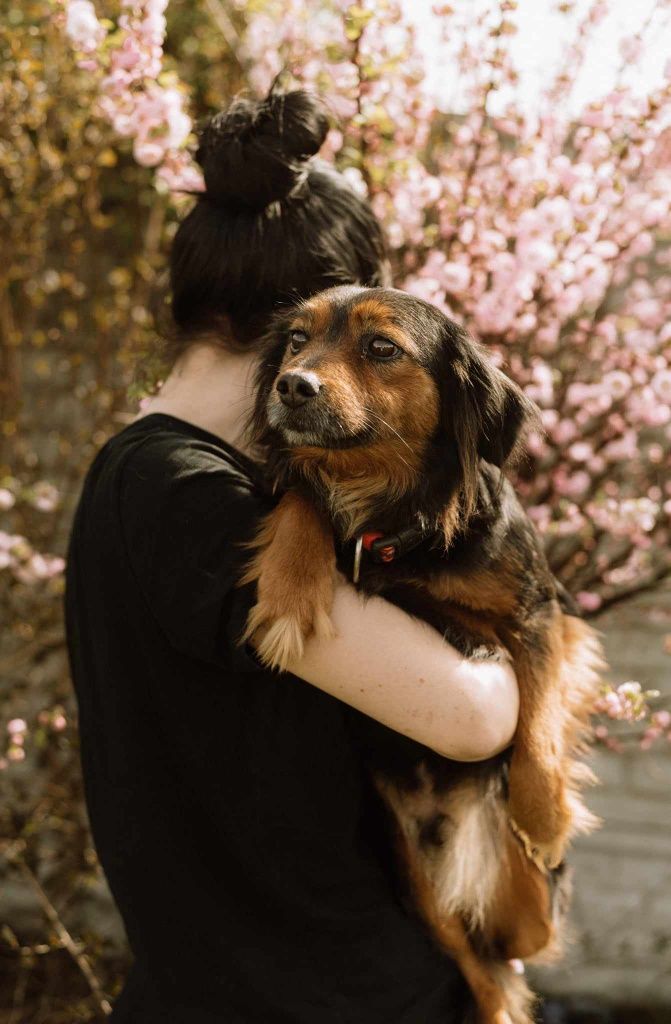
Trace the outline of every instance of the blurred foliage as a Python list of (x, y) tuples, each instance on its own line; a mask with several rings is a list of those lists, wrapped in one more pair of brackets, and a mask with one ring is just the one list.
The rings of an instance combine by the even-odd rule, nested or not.
[[(125, 966), (123, 938), (110, 914), (86, 821), (79, 769), (76, 720), (64, 646), (58, 557), (64, 555), (69, 522), (84, 472), (106, 438), (126, 423), (143, 388), (162, 374), (155, 310), (165, 289), (166, 255), (177, 224), (192, 199), (171, 197), (156, 187), (154, 171), (133, 162), (130, 140), (120, 140), (99, 111), (100, 71), (82, 68), (63, 32), (61, 0), (0, 0), (0, 397), (0, 614), (3, 627), (0, 674), (3, 702), (0, 718), (0, 1024), (66, 1024), (103, 1019)], [(249, 84), (261, 90), (283, 66), (306, 71), (308, 82), (331, 93), (331, 111), (346, 124), (331, 135), (331, 150), (355, 186), (367, 187), (390, 232), (397, 276), (417, 271), (441, 241), (450, 253), (462, 195), (466, 207), (488, 209), (470, 196), (477, 162), (492, 158), (494, 192), (500, 192), (500, 154), (513, 146), (512, 136), (480, 127), (468, 143), (461, 136), (471, 129), (461, 116), (437, 116), (422, 103), (417, 86), (423, 72), (409, 34), (396, 29), (391, 0), (378, 0), (392, 21), (375, 24), (362, 6), (314, 4), (274, 0), (171, 0), (163, 69), (188, 84), (189, 112), (196, 122)], [(96, 0), (96, 12), (113, 28), (121, 0)], [(2, 571), (8, 543), (12, 545), (13, 571)], [(486, 64), (477, 46), (471, 56), (477, 70)], [(489, 63), (499, 75), (498, 47)], [(580, 548), (584, 541), (573, 530), (569, 540)], [(426, 168), (418, 167), (418, 152), (426, 154)], [(501, 0), (502, 11), (515, 8), (511, 0)]]
[[(57, 5), (46, 0), (0, 1), (0, 331), (0, 494), (12, 496), (4, 506), (2, 526), (10, 535), (30, 539), (38, 550), (64, 554), (69, 520), (83, 474), (99, 446), (127, 420), (129, 405), (143, 385), (135, 367), (152, 380), (158, 375), (152, 305), (162, 289), (169, 242), (188, 199), (175, 203), (155, 190), (152, 171), (137, 165), (96, 109), (99, 86), (95, 77), (78, 67), (72, 49), (53, 17)], [(0, 767), (0, 803), (0, 934), (0, 1020), (19, 1024), (87, 1020), (100, 1010), (101, 996), (91, 992), (77, 943), (82, 940), (106, 989), (114, 991), (121, 965), (115, 959), (107, 969), (105, 944), (82, 922), (70, 944), (58, 925), (101, 884), (82, 801), (74, 709), (63, 642), (60, 577), (24, 582), (7, 572), (0, 573), (0, 616), (3, 632), (0, 654)], [(183, 0), (170, 4), (165, 68), (176, 68), (191, 87), (192, 114), (196, 119), (222, 104), (242, 85), (241, 68), (231, 49), (237, 30), (228, 16), (224, 36), (217, 2), (194, 4)], [(59, 500), (39, 501), (40, 483), (47, 479), (58, 487)], [(10, 922), (17, 898), (28, 933), (15, 935)], [(98, 7), (113, 19), (118, 13), (118, 2)], [(26, 722), (30, 743), (25, 745), (15, 722)]]

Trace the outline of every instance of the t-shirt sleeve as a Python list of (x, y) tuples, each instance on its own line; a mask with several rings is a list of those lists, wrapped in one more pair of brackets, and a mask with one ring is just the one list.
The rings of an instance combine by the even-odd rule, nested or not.
[(239, 643), (249, 610), (255, 602), (255, 585), (237, 586), (251, 553), (247, 546), (263, 516), (272, 509), (272, 503), (254, 486), (254, 482), (228, 463), (212, 446), (199, 442), (171, 444), (170, 438), (150, 439), (129, 456), (124, 467), (120, 490), (121, 527), (131, 571), (152, 615), (169, 643), (182, 654), (223, 667), (258, 670), (259, 665), (250, 646)]

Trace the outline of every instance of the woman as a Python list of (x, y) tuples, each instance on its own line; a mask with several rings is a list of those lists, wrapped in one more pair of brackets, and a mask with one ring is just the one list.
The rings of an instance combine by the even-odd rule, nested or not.
[(260, 338), (276, 306), (340, 282), (381, 283), (387, 274), (382, 233), (369, 208), (334, 170), (312, 159), (327, 133), (327, 119), (316, 100), (299, 91), (253, 103), (240, 99), (207, 126), (198, 152), (207, 188), (176, 234), (171, 257), (172, 308), (178, 335), (175, 368), (143, 415), (105, 445), (88, 474), (72, 532), (66, 600), (72, 671), (79, 703), (83, 768), (90, 819), (101, 862), (124, 920), (135, 962), (112, 1018), (117, 1024), (280, 1024), (444, 1024), (464, 1020), (466, 995), (461, 979), (403, 904), (394, 879), (383, 811), (365, 776), (366, 730), (374, 720), (458, 760), (489, 758), (511, 742), (517, 715), (517, 684), (508, 665), (465, 662), (436, 632), (378, 598), (364, 604), (349, 583), (338, 584), (333, 610), (336, 638), (308, 640), (304, 656), (283, 675), (269, 673), (238, 641), (255, 594), (235, 585), (248, 554), (243, 547), (274, 500), (244, 439)]

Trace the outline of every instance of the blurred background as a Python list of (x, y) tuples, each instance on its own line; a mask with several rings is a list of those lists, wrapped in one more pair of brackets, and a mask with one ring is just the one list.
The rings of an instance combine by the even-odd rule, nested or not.
[(240, 91), (263, 92), (278, 74), (318, 90), (334, 117), (325, 152), (372, 202), (388, 233), (396, 283), (435, 303), (469, 326), (542, 409), (544, 433), (533, 437), (516, 483), (545, 543), (553, 568), (604, 634), (612, 680), (595, 711), (592, 760), (602, 783), (588, 798), (605, 827), (576, 845), (572, 944), (560, 965), (533, 969), (547, 1024), (671, 1020), (671, 547), (671, 2), (480, 0), (431, 5), (423, 0), (281, 0), (0, 0), (0, 688), (0, 1024), (68, 1024), (104, 1021), (129, 959), (123, 931), (98, 869), (82, 801), (75, 715), (64, 648), (61, 596), (69, 524), (83, 475), (97, 449), (129, 420), (164, 372), (159, 341), (169, 241), (201, 182), (191, 159), (197, 123)]

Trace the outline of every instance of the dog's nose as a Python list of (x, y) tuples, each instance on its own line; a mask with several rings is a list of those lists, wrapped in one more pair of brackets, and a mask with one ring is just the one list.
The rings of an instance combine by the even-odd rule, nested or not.
[(281, 375), (276, 384), (276, 389), (280, 396), (282, 402), (289, 407), (294, 408), (301, 406), (317, 395), (321, 387), (321, 382), (317, 374), (307, 371), (290, 371)]

